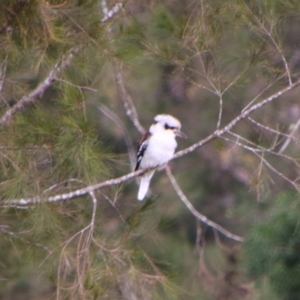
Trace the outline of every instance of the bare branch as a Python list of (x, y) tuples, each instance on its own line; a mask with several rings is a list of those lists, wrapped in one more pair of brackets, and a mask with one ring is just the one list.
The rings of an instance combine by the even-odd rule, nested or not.
[(33, 198), (21, 199), (11, 200), (7, 200), (0, 202), (2, 204), (13, 207), (17, 205), (21, 206), (25, 206), (29, 205), (36, 204), (43, 202), (54, 202), (65, 201), (74, 198), (82, 196), (90, 193), (96, 190), (109, 186), (117, 185), (127, 181), (150, 170), (139, 170), (117, 178), (108, 180), (100, 183), (88, 186), (84, 188), (79, 189), (72, 192), (61, 194), (55, 196), (47, 197), (40, 197), (38, 196)]
[(104, 16), (101, 21), (104, 23), (111, 19), (120, 12), (123, 7), (124, 4), (122, 3), (116, 3), (113, 8), (109, 10), (107, 6), (107, 4), (105, 0), (102, 0), (101, 3), (102, 13), (103, 11)]
[(293, 181), (291, 180), (282, 173), (272, 166), (267, 160), (257, 153), (252, 151), (252, 153), (253, 153), (260, 158), (263, 163), (271, 170), (280, 177), (289, 183), (299, 192), (300, 192), (300, 186)]
[(36, 247), (41, 248), (49, 254), (50, 254), (53, 252), (45, 246), (39, 243), (32, 242), (21, 237), (17, 234), (13, 232), (9, 231), (5, 228), (7, 226), (0, 226), (0, 233), (10, 236), (12, 238), (19, 240), (24, 243), (27, 244), (32, 245)]
[(298, 119), (297, 123), (294, 125), (292, 129), (290, 134), (289, 134), (287, 139), (280, 149), (279, 152), (280, 153), (282, 153), (287, 148), (291, 141), (294, 137), (295, 134), (299, 128), (300, 124), (300, 119)]
[(229, 238), (240, 242), (242, 242), (245, 240), (241, 237), (233, 234), (228, 231), (219, 225), (210, 220), (205, 216), (198, 212), (184, 194), (180, 188), (169, 167), (166, 167), (165, 170), (169, 178), (171, 183), (180, 199), (185, 205), (188, 209), (197, 219), (211, 227), (217, 230)]
[[(145, 133), (145, 130), (139, 121), (137, 112), (130, 96), (127, 92), (124, 85), (121, 73), (121, 68), (115, 58), (113, 64), (115, 73), (115, 77), (120, 96), (120, 98), (125, 109), (126, 114), (140, 133), (143, 134)], [(101, 22), (105, 22), (113, 17), (120, 11), (123, 6), (123, 3), (118, 3), (110, 10), (108, 10), (106, 0), (102, 0), (101, 5), (102, 13), (105, 15)], [(109, 25), (107, 28), (108, 35), (112, 38), (112, 33), (111, 28)]]
[(97, 200), (93, 191), (89, 192), (93, 202), (93, 210), (91, 220), (89, 224), (71, 237), (66, 241), (65, 241), (60, 254), (59, 263), (57, 273), (57, 289), (56, 291), (57, 299), (61, 299), (60, 294), (61, 287), (60, 282), (63, 273), (67, 274), (68, 270), (63, 269), (63, 259), (67, 248), (71, 242), (75, 240), (76, 237), (78, 237), (76, 257), (76, 266), (77, 276), (76, 280), (79, 287), (79, 291), (83, 296), (84, 286), (84, 276), (85, 278), (88, 262), (88, 257), (89, 253), (90, 245), (93, 239), (97, 206)]
[(65, 80), (61, 79), (58, 79), (57, 77), (56, 81), (64, 83), (74, 87), (81, 91), (82, 90), (88, 90), (94, 92), (98, 92), (98, 90), (87, 86), (81, 86), (77, 85)]
[(124, 86), (121, 73), (121, 69), (116, 61), (114, 61), (115, 76), (117, 84), (121, 99), (122, 102), (126, 112), (126, 114), (140, 133), (143, 134), (145, 133), (145, 129), (143, 127), (140, 123), (138, 117), (138, 115), (132, 100), (130, 96), (127, 92)]
[(220, 128), (222, 116), (223, 110), (223, 98), (222, 93), (219, 97), (219, 113), (217, 125), (217, 130), (221, 129)]
[[(283, 62), (288, 79), (289, 83), (289, 85), (292, 85), (292, 81), (290, 72), (289, 67), (286, 60), (281, 48), (278, 44), (274, 38), (272, 34), (272, 30), (268, 30), (262, 22), (255, 16), (254, 15), (255, 20), (260, 27), (263, 33), (266, 34), (271, 41), (274, 45), (280, 55)], [(270, 27), (273, 28), (273, 26)]]
[[(209, 77), (207, 73), (205, 65), (203, 61), (203, 59), (201, 55), (202, 54), (197, 51), (198, 57), (199, 55), (199, 60), (202, 66), (203, 72), (204, 70), (205, 75), (204, 75), (200, 73), (199, 74), (205, 78), (210, 85), (211, 87), (214, 91), (216, 95), (220, 95), (220, 91), (215, 85), (211, 79)], [(213, 57), (212, 53), (209, 50), (209, 52), (212, 56)], [(214, 62), (215, 64), (215, 61)]]
[(0, 66), (0, 96), (1, 94), (3, 89), (3, 85), (6, 74), (7, 64), (7, 55), (6, 57)]
[(135, 154), (133, 150), (134, 148), (131, 140), (128, 133), (125, 128), (118, 116), (104, 105), (100, 105), (102, 106), (98, 106), (99, 110), (106, 116), (114, 122), (122, 131), (127, 147), (129, 155), (131, 167), (131, 170), (133, 170), (135, 166)]
[[(217, 93), (212, 89), (209, 88), (202, 84), (200, 84), (196, 82), (190, 77), (186, 78), (187, 81), (188, 82), (200, 88), (208, 91), (216, 95), (219, 94)], [(194, 71), (193, 69), (187, 68), (185, 69), (189, 70)]]
[(297, 161), (297, 160), (290, 156), (284, 154), (280, 152), (281, 151), (276, 152), (273, 150), (274, 146), (273, 146), (270, 148), (269, 149), (256, 144), (249, 140), (237, 134), (230, 131), (229, 134), (233, 136), (238, 140), (234, 141), (230, 141), (234, 143), (234, 146), (232, 147), (239, 146), (243, 146), (245, 145), (241, 144), (236, 143), (240, 140), (252, 146), (254, 146), (250, 148), (252, 149), (258, 153), (262, 153), (265, 152), (282, 158), (290, 161), (294, 163), (296, 167), (300, 168), (300, 164)]
[(261, 129), (263, 129), (272, 133), (282, 136), (289, 137), (289, 135), (274, 129), (273, 129), (258, 122), (252, 118), (251, 117), (247, 117), (247, 121), (248, 120), (254, 124)]
[(125, 224), (126, 224), (126, 220), (121, 213), (121, 212), (117, 206), (116, 207), (115, 201), (113, 201), (107, 196), (103, 193), (100, 194), (110, 203), (110, 204), (114, 209), (118, 215), (121, 221)]
[(3, 90), (3, 87), (5, 79), (7, 67), (7, 57), (8, 59), (7, 55), (4, 60), (0, 66), (0, 98), (4, 103), (7, 107), (10, 107), (9, 103), (6, 101), (2, 94)]
[(239, 80), (248, 69), (246, 68), (238, 74), (225, 88), (226, 89), (222, 90), (222, 94), (223, 96), (225, 92), (226, 92)]
[(240, 146), (245, 149), (249, 151), (258, 157), (261, 161), (263, 163), (271, 170), (280, 177), (289, 183), (299, 192), (300, 190), (300, 188), (298, 184), (291, 180), (282, 173), (272, 166), (263, 156), (264, 155), (260, 155), (258, 150), (240, 143), (237, 141), (233, 141), (227, 138), (223, 137), (221, 137), (225, 140), (235, 144), (236, 145)]
[(176, 153), (173, 158), (174, 159), (178, 158), (191, 152), (195, 150), (222, 135), (227, 132), (228, 132), (240, 121), (244, 119), (250, 115), (250, 114), (269, 103), (277, 99), (288, 92), (300, 85), (300, 80), (299, 80), (294, 83), (265, 99), (252, 106), (246, 110), (245, 110), (239, 115), (235, 118), (227, 125), (221, 129), (214, 132), (210, 135), (204, 139), (196, 143), (191, 146)]
[(242, 111), (243, 112), (249, 108), (253, 103), (267, 91), (273, 86), (274, 86), (274, 84), (278, 82), (282, 77), (278, 77), (278, 78), (264, 88), (250, 101), (251, 102), (247, 104)]
[(55, 66), (50, 72), (44, 81), (34, 90), (28, 95), (22, 97), (20, 101), (6, 112), (1, 118), (0, 121), (0, 126), (2, 126), (12, 119), (15, 114), (24, 109), (30, 104), (34, 103), (38, 97), (42, 95), (48, 87), (50, 87), (57, 78), (58, 75), (66, 68), (70, 65), (73, 59), (74, 55), (74, 54), (78, 50), (74, 50), (66, 57), (63, 56), (62, 58)]

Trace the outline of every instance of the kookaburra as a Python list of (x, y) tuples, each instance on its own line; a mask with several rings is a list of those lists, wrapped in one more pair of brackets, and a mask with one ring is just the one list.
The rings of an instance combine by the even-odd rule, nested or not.
[[(170, 115), (164, 114), (156, 116), (148, 131), (141, 138), (139, 142), (137, 154), (137, 162), (135, 170), (142, 169), (147, 169), (165, 165), (173, 156), (177, 146), (176, 137), (188, 138), (184, 133), (180, 131), (181, 127), (181, 123), (177, 119)], [(155, 171), (156, 170), (152, 170), (147, 172), (141, 176), (141, 180), (137, 198), (139, 200), (143, 200), (146, 195), (149, 188), (150, 181)]]

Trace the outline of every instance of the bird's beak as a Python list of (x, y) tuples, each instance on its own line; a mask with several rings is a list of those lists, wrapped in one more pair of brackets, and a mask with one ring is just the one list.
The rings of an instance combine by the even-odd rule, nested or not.
[(188, 136), (182, 132), (178, 130), (178, 131), (175, 132), (176, 136), (183, 138), (186, 138), (184, 139), (188, 138)]

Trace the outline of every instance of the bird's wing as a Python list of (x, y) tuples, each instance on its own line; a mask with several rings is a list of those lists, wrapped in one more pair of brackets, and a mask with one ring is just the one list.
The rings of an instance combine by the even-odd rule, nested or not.
[(148, 132), (141, 137), (141, 138), (138, 145), (137, 154), (137, 161), (135, 169), (135, 171), (138, 170), (141, 161), (144, 155), (144, 153), (148, 145), (149, 137), (152, 135)]

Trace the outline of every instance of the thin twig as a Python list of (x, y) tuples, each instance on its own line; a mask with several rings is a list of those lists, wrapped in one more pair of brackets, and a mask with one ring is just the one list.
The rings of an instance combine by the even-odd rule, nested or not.
[(243, 108), (242, 112), (243, 112), (249, 108), (255, 101), (271, 88), (276, 83), (281, 79), (281, 76), (277, 78), (271, 83), (262, 89), (248, 104)]
[[(292, 85), (292, 81), (289, 68), (286, 60), (284, 55), (283, 54), (282, 50), (279, 46), (277, 42), (275, 40), (271, 32), (272, 31), (267, 30), (267, 29), (261, 21), (255, 16), (254, 17), (255, 21), (256, 21), (262, 30), (269, 38), (274, 45), (280, 55), (283, 62), (288, 79), (289, 83), (289, 85)], [(273, 28), (273, 26), (270, 27)]]
[(24, 243), (35, 246), (35, 247), (42, 248), (44, 250), (49, 254), (53, 253), (52, 252), (50, 249), (43, 245), (42, 244), (29, 241), (17, 235), (16, 233), (8, 231), (3, 227), (5, 226), (0, 226), (0, 232), (11, 237), (15, 239), (17, 239), (23, 242)]
[(124, 4), (119, 2), (120, 3), (116, 3), (113, 8), (109, 10), (107, 6), (107, 4), (105, 0), (102, 0), (101, 3), (102, 13), (103, 11), (104, 16), (101, 21), (104, 23), (112, 19), (116, 15), (120, 12), (123, 7)]
[(58, 78), (56, 80), (57, 82), (61, 82), (67, 84), (76, 88), (79, 90), (86, 90), (94, 92), (98, 92), (98, 90), (87, 86), (81, 86), (74, 84), (73, 83), (66, 80), (65, 80)]
[[(130, 96), (127, 92), (124, 85), (120, 67), (115, 58), (113, 61), (113, 65), (115, 73), (115, 77), (120, 96), (120, 98), (125, 109), (126, 114), (140, 133), (143, 134), (145, 133), (145, 130), (139, 121), (138, 115), (132, 100)], [(104, 17), (101, 22), (104, 22), (110, 19), (116, 15), (120, 11), (123, 6), (123, 3), (117, 3), (110, 11), (107, 6), (106, 0), (101, 0), (101, 7)], [(108, 35), (112, 40), (113, 38), (112, 33), (111, 26), (106, 27)]]
[(255, 125), (261, 129), (263, 129), (272, 133), (283, 136), (288, 137), (289, 137), (289, 135), (274, 129), (267, 126), (258, 122), (252, 118), (251, 117), (247, 117), (247, 121), (248, 120)]
[(0, 96), (2, 93), (4, 81), (6, 75), (7, 63), (7, 55), (4, 60), (0, 66)]
[(171, 168), (166, 167), (165, 170), (169, 178), (171, 183), (180, 199), (194, 216), (199, 220), (204, 223), (213, 228), (214, 228), (229, 238), (243, 243), (244, 239), (241, 237), (231, 233), (230, 232), (219, 225), (210, 220), (204, 215), (200, 213), (196, 210), (188, 199), (184, 194), (180, 188), (170, 169)]
[(275, 145), (270, 148), (266, 148), (256, 144), (249, 140), (237, 134), (230, 131), (227, 133), (233, 136), (237, 139), (235, 142), (233, 140), (234, 146), (232, 147), (244, 145), (242, 144), (240, 145), (236, 143), (240, 140), (252, 146), (251, 148), (258, 153), (262, 153), (265, 152), (282, 158), (288, 160), (292, 162), (299, 168), (300, 168), (300, 164), (297, 161), (297, 160), (290, 156), (284, 154), (279, 151), (280, 152), (276, 152), (272, 149), (274, 149)]
[[(65, 242), (60, 254), (59, 263), (57, 273), (57, 281), (56, 298), (61, 300), (60, 293), (61, 287), (60, 282), (62, 275), (63, 270), (62, 265), (63, 256), (69, 244), (79, 235), (79, 240), (77, 244), (76, 260), (77, 274), (77, 278), (80, 292), (83, 293), (84, 287), (84, 277), (86, 274), (87, 265), (88, 261), (87, 259), (89, 252), (90, 245), (93, 239), (93, 234), (95, 226), (97, 205), (97, 199), (93, 191), (89, 192), (92, 199), (93, 205), (93, 210), (91, 220), (89, 224), (71, 237)], [(85, 235), (86, 231), (88, 233)], [(66, 272), (66, 270), (63, 271)]]
[(121, 100), (126, 112), (126, 114), (140, 133), (143, 134), (145, 133), (145, 130), (139, 121), (138, 115), (132, 100), (130, 96), (127, 92), (123, 83), (122, 75), (121, 74), (121, 70), (117, 62), (115, 60), (114, 62), (115, 76)]
[(295, 134), (299, 128), (300, 124), (300, 120), (299, 118), (297, 122), (293, 127), (293, 129), (292, 129), (290, 134), (289, 134), (287, 139), (280, 149), (279, 152), (280, 153), (282, 153), (287, 148), (291, 141), (294, 137)]
[(286, 87), (274, 94), (252, 106), (245, 110), (228, 124), (226, 126), (219, 130), (217, 130), (210, 135), (204, 139), (194, 144), (189, 147), (178, 152), (174, 155), (173, 159), (176, 159), (189, 153), (194, 151), (199, 148), (224, 134), (225, 133), (231, 130), (236, 124), (250, 115), (250, 114), (278, 98), (300, 85), (300, 80), (299, 80), (294, 83), (293, 84)]
[(118, 116), (108, 108), (104, 105), (100, 105), (102, 106), (98, 106), (99, 110), (106, 116), (114, 122), (122, 132), (123, 135), (126, 143), (129, 155), (130, 162), (131, 166), (131, 170), (133, 170), (135, 166), (135, 154), (133, 150), (134, 148), (132, 142), (128, 133)]
[(272, 166), (263, 156), (258, 153), (260, 152), (253, 148), (240, 143), (237, 141), (233, 141), (227, 138), (223, 137), (221, 137), (225, 140), (241, 147), (249, 151), (254, 154), (270, 169), (276, 174), (283, 179), (289, 183), (299, 192), (300, 190), (300, 188), (298, 184), (291, 180), (287, 177)]
[(223, 110), (223, 97), (221, 93), (219, 96), (219, 115), (218, 117), (217, 128), (215, 129), (219, 130), (220, 128), (222, 116)]

